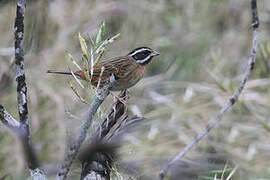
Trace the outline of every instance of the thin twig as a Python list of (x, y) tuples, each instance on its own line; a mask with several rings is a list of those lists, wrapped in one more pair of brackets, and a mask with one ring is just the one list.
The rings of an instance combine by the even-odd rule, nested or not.
[(250, 55), (248, 61), (248, 66), (246, 70), (245, 74), (238, 88), (234, 93), (232, 97), (229, 100), (221, 109), (214, 119), (209, 122), (204, 130), (195, 137), (192, 142), (188, 144), (185, 148), (170, 161), (169, 161), (159, 175), (159, 180), (163, 180), (165, 176), (170, 168), (170, 167), (183, 158), (185, 154), (191, 150), (202, 138), (208, 134), (213, 127), (214, 127), (221, 121), (222, 117), (227, 110), (233, 106), (238, 99), (242, 91), (245, 86), (248, 79), (254, 67), (257, 47), (258, 31), (259, 25), (259, 21), (257, 9), (257, 5), (256, 0), (251, 0), (252, 18), (253, 37), (251, 50), (250, 51)]
[(93, 101), (88, 111), (87, 116), (84, 122), (83, 122), (79, 131), (79, 136), (75, 142), (69, 147), (63, 164), (62, 164), (60, 169), (57, 175), (57, 179), (62, 180), (66, 179), (68, 173), (70, 169), (71, 165), (79, 150), (82, 144), (86, 137), (87, 131), (92, 123), (93, 118), (97, 110), (102, 103), (108, 95), (109, 93), (109, 89), (114, 85), (115, 81), (115, 79), (113, 75), (112, 75), (110, 79), (110, 82), (101, 89), (98, 90), (96, 98)]

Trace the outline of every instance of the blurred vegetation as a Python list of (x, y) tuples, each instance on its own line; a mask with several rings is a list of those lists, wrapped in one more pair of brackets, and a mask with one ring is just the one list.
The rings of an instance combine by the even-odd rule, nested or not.
[[(31, 128), (31, 135), (40, 159), (46, 170), (54, 179), (55, 167), (62, 159), (69, 138), (77, 131), (88, 107), (78, 99), (69, 86), (67, 77), (46, 74), (47, 69), (56, 69), (63, 70), (69, 67), (76, 68), (68, 59), (67, 52), (71, 53), (75, 59), (80, 59), (80, 44), (78, 38), (79, 31), (86, 40), (88, 35), (95, 37), (102, 21), (106, 22), (105, 39), (121, 32), (121, 38), (111, 45), (104, 55), (103, 60), (122, 55), (139, 46), (148, 46), (158, 50), (162, 54), (149, 64), (145, 78), (130, 90), (130, 98), (128, 102), (130, 113), (144, 116), (150, 119), (147, 123), (125, 136), (122, 148), (119, 153), (120, 157), (113, 169), (113, 179), (153, 179), (169, 158), (184, 148), (217, 112), (237, 87), (247, 64), (251, 35), (251, 20), (250, 3), (246, 0), (206, 0), (202, 1), (168, 0), (130, 0), (118, 1), (114, 0), (92, 1), (37, 0), (28, 2), (25, 20), (25, 67), (27, 79)], [(200, 142), (197, 148), (187, 154), (186, 160), (169, 173), (171, 177), (186, 177), (186, 179), (220, 178), (222, 173), (227, 177), (236, 166), (237, 168), (232, 179), (270, 179), (270, 148), (269, 144), (270, 134), (270, 80), (269, 76), (270, 66), (270, 1), (260, 0), (258, 4), (261, 23), (257, 59), (253, 74), (240, 98), (232, 110), (225, 115), (221, 124), (212, 131), (209, 136)], [(17, 118), (16, 91), (14, 76), (13, 30), (15, 11), (15, 1), (2, 0), (0, 6), (0, 101), (13, 116)], [(22, 179), (28, 175), (18, 141), (0, 124), (0, 177), (10, 173), (14, 179)], [(70, 179), (78, 178), (80, 174), (80, 166), (77, 162), (73, 168)], [(101, 108), (98, 118), (105, 113), (114, 98), (110, 97)], [(85, 91), (81, 91), (81, 95), (89, 102), (89, 97)]]

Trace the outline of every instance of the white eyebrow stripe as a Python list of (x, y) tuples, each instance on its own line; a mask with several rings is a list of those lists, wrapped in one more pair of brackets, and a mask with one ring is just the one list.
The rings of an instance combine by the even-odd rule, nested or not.
[(151, 56), (147, 56), (145, 59), (141, 60), (140, 60), (135, 61), (142, 64), (146, 62), (150, 59)]
[(141, 48), (143, 49), (139, 49), (134, 52), (131, 54), (128, 55), (131, 56), (132, 56), (138, 53), (139, 52), (147, 50), (150, 52), (152, 52), (147, 48)]

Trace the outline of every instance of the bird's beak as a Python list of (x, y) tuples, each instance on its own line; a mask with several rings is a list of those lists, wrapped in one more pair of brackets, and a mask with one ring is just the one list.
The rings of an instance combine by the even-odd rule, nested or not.
[(151, 54), (151, 56), (156, 56), (160, 55), (160, 53), (154, 50), (153, 51)]

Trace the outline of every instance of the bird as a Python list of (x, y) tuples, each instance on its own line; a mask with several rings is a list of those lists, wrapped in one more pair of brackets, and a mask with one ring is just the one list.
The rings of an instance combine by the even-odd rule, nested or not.
[[(143, 77), (145, 70), (145, 66), (150, 63), (153, 57), (160, 55), (159, 52), (148, 47), (139, 47), (124, 56), (117, 57), (107, 60), (98, 62), (94, 64), (93, 69), (92, 76), (90, 71), (87, 77), (84, 71), (77, 71), (73, 73), (78, 78), (83, 80), (90, 81), (93, 86), (101, 88), (110, 81), (110, 78), (113, 74), (115, 81), (112, 86), (109, 90), (112, 91), (122, 91), (131, 87), (138, 83)], [(53, 70), (48, 70), (47, 73), (61, 74), (68, 75), (72, 75), (72, 72)], [(91, 69), (91, 67), (88, 68)]]

